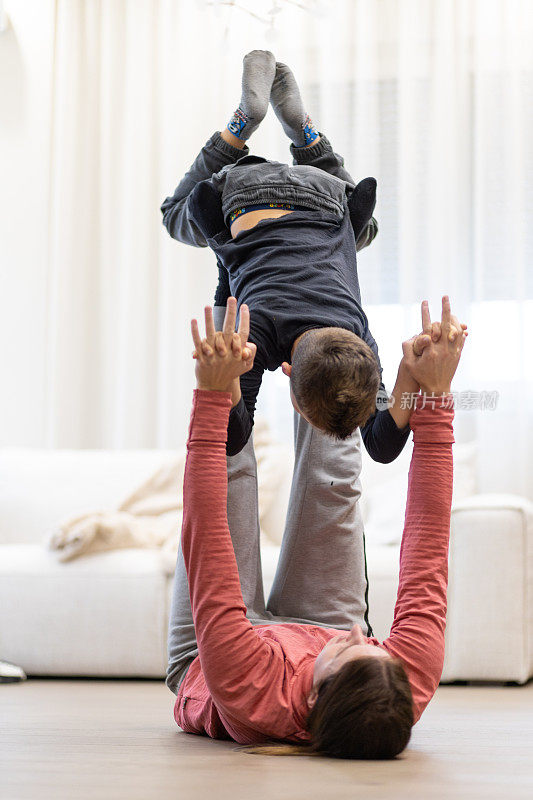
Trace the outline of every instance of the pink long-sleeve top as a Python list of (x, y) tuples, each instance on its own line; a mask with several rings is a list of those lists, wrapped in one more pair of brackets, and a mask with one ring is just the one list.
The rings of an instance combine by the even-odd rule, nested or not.
[[(226, 432), (231, 404), (230, 393), (195, 391), (191, 417), (184, 485), (183, 549), (199, 651), (179, 689), (174, 710), (175, 721), (184, 731), (219, 738), (231, 738), (242, 745), (274, 739), (301, 742), (311, 738), (305, 727), (315, 659), (328, 641), (339, 634), (339, 630), (295, 623), (254, 626), (247, 620), (227, 518)], [(410, 469), (406, 514), (400, 557), (400, 578), (394, 618), (389, 637), (381, 643), (373, 637), (366, 642), (383, 648), (403, 662), (411, 685), (416, 722), (438, 686), (443, 666), (449, 532), (452, 491), (453, 410), (427, 407), (414, 410), (410, 423), (414, 436), (414, 450)]]

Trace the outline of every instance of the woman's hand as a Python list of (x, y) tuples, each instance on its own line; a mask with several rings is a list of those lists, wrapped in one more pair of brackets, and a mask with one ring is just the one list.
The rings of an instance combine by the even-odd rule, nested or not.
[(241, 305), (240, 312), (239, 330), (235, 333), (235, 327), (237, 312), (237, 302), (235, 298), (228, 298), (225, 317), (222, 332), (217, 332), (214, 325), (212, 307), (205, 307), (205, 319), (206, 337), (201, 339), (197, 319), (192, 319), (191, 328), (195, 351), (192, 356), (196, 359), (196, 376), (198, 389), (230, 392), (234, 391), (234, 381), (252, 368), (256, 352), (256, 345), (247, 341), (249, 333), (249, 308), (245, 305)]
[[(413, 348), (416, 355), (421, 355), (425, 347), (432, 342), (436, 343), (440, 340), (442, 333), (442, 323), (437, 321), (432, 322), (430, 316), (428, 301), (423, 301), (421, 306), (422, 326), (422, 332), (414, 338)], [(450, 328), (447, 333), (449, 341), (453, 343), (460, 333), (468, 337), (467, 325), (459, 322), (458, 318), (454, 315), (450, 313)]]
[(466, 326), (462, 326), (452, 314), (448, 296), (443, 296), (442, 301), (442, 314), (438, 340), (434, 342), (432, 334), (433, 330), (427, 301), (422, 302), (422, 319), (423, 333), (403, 343), (404, 362), (413, 379), (417, 381), (422, 391), (427, 394), (446, 394), (450, 392), (451, 382), (457, 368), (467, 334)]
[[(409, 368), (405, 355), (401, 360), (395, 385), (392, 394), (392, 402), (389, 408), (389, 412), (399, 429), (407, 425), (413, 409), (411, 403), (406, 404), (402, 402), (405, 395), (415, 396), (420, 390), (420, 385)], [(410, 348), (409, 353), (420, 357), (426, 348), (432, 343), (436, 343), (442, 338), (442, 322), (432, 322), (430, 316), (428, 302), (423, 300), (422, 307), (422, 332), (409, 340)], [(467, 336), (467, 325), (461, 324), (455, 315), (450, 314), (450, 328), (447, 334), (448, 340), (453, 343), (459, 334)]]

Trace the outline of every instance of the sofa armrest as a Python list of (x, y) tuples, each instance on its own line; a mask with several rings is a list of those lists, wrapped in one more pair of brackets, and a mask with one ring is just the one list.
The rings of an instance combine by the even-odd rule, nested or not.
[(526, 682), (533, 673), (533, 506), (528, 500), (514, 495), (489, 494), (472, 496), (456, 504), (452, 510), (451, 529), (446, 654), (442, 680), (481, 680)]

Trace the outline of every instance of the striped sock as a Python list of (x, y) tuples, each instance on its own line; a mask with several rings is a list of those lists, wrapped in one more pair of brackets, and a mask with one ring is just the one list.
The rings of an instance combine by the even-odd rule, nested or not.
[(243, 59), (242, 94), (240, 103), (227, 125), (228, 130), (235, 136), (243, 141), (247, 140), (257, 129), (267, 113), (272, 84), (275, 73), (275, 57), (270, 51), (254, 50), (247, 54)]
[(286, 134), (296, 147), (304, 147), (310, 145), (319, 137), (319, 133), (304, 108), (299, 89), (292, 71), (287, 65), (276, 61), (276, 71), (271, 91), (270, 100), (272, 107)]

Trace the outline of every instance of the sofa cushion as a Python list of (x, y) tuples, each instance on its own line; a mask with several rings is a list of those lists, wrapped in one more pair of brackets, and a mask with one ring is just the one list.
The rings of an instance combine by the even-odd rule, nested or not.
[[(361, 504), (367, 540), (371, 545), (398, 545), (401, 541), (407, 494), (408, 476), (413, 447), (411, 439), (398, 458), (390, 464), (379, 464), (374, 461), (363, 451), (362, 490)], [(477, 450), (475, 442), (454, 445), (454, 468), (453, 501), (454, 505), (475, 492), (477, 484)]]
[(21, 544), (0, 546), (0, 639), (3, 659), (19, 664), (28, 674), (131, 676), (162, 676), (165, 672), (168, 605), (168, 581), (161, 563), (161, 553), (156, 550), (125, 550), (89, 556), (66, 564), (59, 564), (53, 555), (39, 545)]

